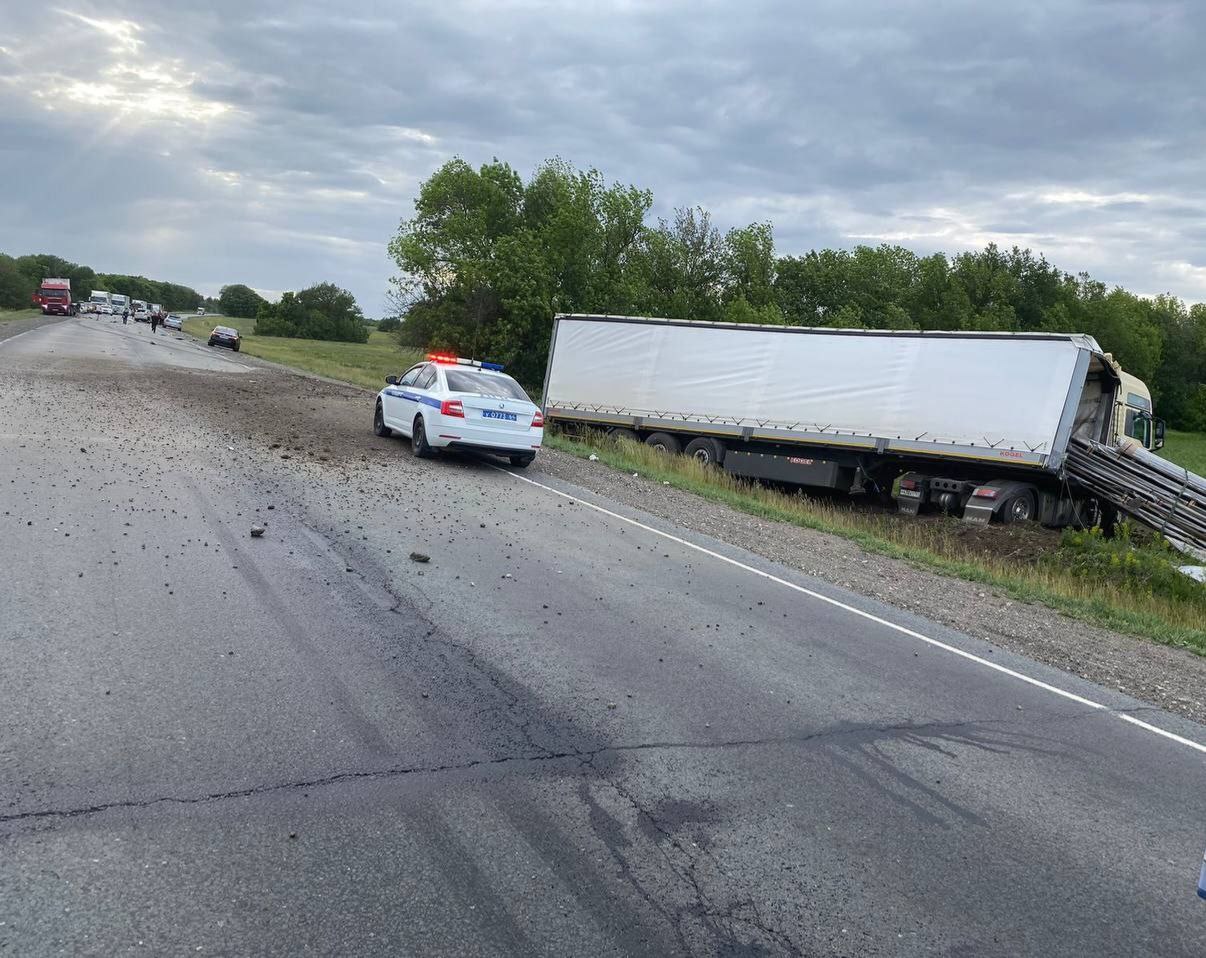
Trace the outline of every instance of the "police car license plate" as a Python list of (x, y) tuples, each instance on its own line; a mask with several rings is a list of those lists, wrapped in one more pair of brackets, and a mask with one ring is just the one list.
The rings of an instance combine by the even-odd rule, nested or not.
[(517, 414), (503, 411), (489, 410), (482, 410), (483, 417), (488, 418), (508, 421), (513, 422), (517, 421)]

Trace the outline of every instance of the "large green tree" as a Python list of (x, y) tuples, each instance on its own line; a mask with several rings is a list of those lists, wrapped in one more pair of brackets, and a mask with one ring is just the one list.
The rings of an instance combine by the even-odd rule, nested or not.
[(644, 219), (653, 200), (649, 192), (617, 184), (607, 185), (597, 171), (579, 172), (558, 159), (542, 165), (526, 185), (515, 169), (497, 160), (475, 169), (459, 158), (446, 163), (421, 186), (413, 218), (403, 222), (388, 250), (402, 272), (394, 282), (406, 312), (399, 336), (403, 344), (450, 349), (501, 361), (522, 378), (535, 382), (543, 368), (552, 319), (556, 311), (633, 311), (648, 297), (632, 265), (644, 235)]
[(224, 315), (239, 318), (251, 318), (256, 316), (258, 311), (267, 301), (247, 285), (239, 284), (232, 284), (221, 287), (218, 298), (220, 309)]
[(265, 302), (259, 308), (256, 319), (256, 335), (262, 335), (360, 343), (367, 342), (370, 330), (352, 294), (331, 283), (320, 283), (296, 293), (287, 291), (276, 305)]
[(19, 266), (14, 258), (0, 253), (0, 309), (19, 309), (28, 308), (31, 304), (33, 291), (38, 287)]

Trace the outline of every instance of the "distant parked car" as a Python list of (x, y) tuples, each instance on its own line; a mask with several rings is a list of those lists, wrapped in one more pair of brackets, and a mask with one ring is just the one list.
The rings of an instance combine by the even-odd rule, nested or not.
[(230, 327), (220, 326), (216, 326), (211, 333), (208, 342), (208, 346), (226, 346), (237, 352), (241, 346), (241, 337), (238, 330)]
[(198, 307), (196, 310), (196, 315), (201, 316), (205, 315), (206, 311), (204, 307)]
[(169, 314), (164, 319), (163, 324), (165, 328), (180, 330), (182, 329), (182, 321), (181, 317), (175, 314)]

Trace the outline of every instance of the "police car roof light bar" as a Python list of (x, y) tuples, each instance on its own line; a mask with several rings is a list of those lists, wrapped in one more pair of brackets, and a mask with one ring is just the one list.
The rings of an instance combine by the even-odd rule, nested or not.
[(447, 354), (429, 353), (426, 360), (438, 363), (464, 365), (482, 369), (502, 372), (504, 368), (503, 364), (467, 359)]

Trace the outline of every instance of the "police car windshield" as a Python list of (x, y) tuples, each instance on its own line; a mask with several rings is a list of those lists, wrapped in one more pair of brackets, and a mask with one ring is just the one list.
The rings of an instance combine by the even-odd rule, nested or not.
[(454, 369), (449, 368), (445, 370), (449, 391), (471, 393), (530, 401), (524, 391), (515, 380), (505, 374), (484, 372), (476, 370)]

